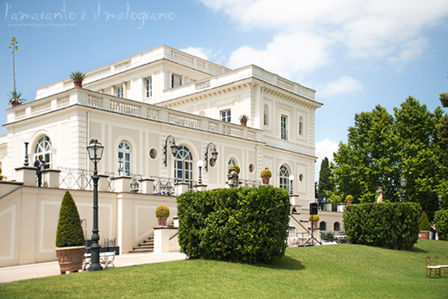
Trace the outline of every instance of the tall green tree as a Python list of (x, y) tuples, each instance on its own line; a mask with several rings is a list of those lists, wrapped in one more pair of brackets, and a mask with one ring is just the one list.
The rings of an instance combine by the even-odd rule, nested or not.
[(439, 106), (433, 113), (429, 112), (426, 106), (420, 104), (418, 100), (409, 97), (398, 107), (394, 109), (394, 114), (390, 115), (383, 107), (377, 106), (373, 111), (356, 114), (354, 126), (348, 129), (348, 144), (340, 143), (338, 152), (334, 156), (334, 165), (332, 172), (336, 190), (331, 193), (331, 199), (339, 200), (349, 194), (353, 195), (356, 202), (374, 202), (376, 197), (376, 190), (382, 186), (385, 201), (399, 201), (401, 192), (400, 179), (404, 177), (408, 181), (405, 190), (405, 200), (420, 203), (423, 209), (431, 218), (438, 207), (437, 197), (440, 193), (446, 198), (448, 194), (448, 139), (441, 136), (438, 125), (443, 117), (443, 111)]
[(319, 181), (318, 188), (317, 197), (320, 201), (324, 198), (328, 196), (327, 192), (333, 190), (333, 186), (331, 180), (330, 182), (331, 172), (328, 158), (326, 156), (322, 161), (321, 163), (319, 175)]

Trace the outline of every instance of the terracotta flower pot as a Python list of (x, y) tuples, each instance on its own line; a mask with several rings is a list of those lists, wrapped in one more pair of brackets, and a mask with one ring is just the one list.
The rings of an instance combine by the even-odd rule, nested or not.
[(352, 205), (353, 201), (352, 203), (352, 200), (347, 200), (347, 205)]
[(67, 271), (72, 272), (77, 272), (82, 269), (82, 265), (84, 256), (86, 250), (86, 246), (74, 246), (70, 247), (59, 247), (55, 248), (60, 268), (61, 274), (65, 274)]
[(428, 240), (429, 238), (429, 232), (431, 232), (427, 230), (424, 230), (420, 231), (418, 240)]
[(158, 225), (161, 226), (166, 226), (167, 221), (167, 217), (159, 217), (157, 218), (158, 220)]
[(270, 177), (263, 177), (262, 180), (263, 185), (269, 185)]
[(84, 80), (79, 79), (75, 79), (73, 80), (74, 82), (74, 86), (77, 87), (82, 87), (82, 81)]
[(242, 126), (247, 126), (247, 121), (245, 121), (241, 120), (240, 122)]
[(318, 221), (314, 221), (313, 224), (313, 228), (318, 228)]

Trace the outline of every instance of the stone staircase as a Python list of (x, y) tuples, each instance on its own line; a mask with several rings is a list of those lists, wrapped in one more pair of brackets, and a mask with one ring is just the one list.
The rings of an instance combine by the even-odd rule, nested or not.
[(150, 253), (154, 251), (154, 238), (152, 237), (148, 237), (148, 238), (144, 240), (135, 247), (132, 248), (134, 249), (128, 252), (130, 253)]

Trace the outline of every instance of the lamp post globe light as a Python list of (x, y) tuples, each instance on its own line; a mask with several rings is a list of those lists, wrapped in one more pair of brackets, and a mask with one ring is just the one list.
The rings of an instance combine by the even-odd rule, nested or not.
[(97, 168), (97, 163), (101, 160), (103, 153), (104, 147), (99, 143), (97, 139), (92, 139), (87, 147), (89, 158), (94, 164), (94, 171), (92, 176), (93, 184), (93, 222), (91, 252), (91, 264), (88, 270), (91, 271), (95, 271), (102, 270), (99, 259), (100, 251), (99, 239), (98, 220), (98, 182), (99, 178)]
[(442, 195), (440, 194), (438, 195), (439, 209), (442, 209)]
[(400, 184), (402, 188), (402, 194), (401, 192), (400, 202), (404, 202), (405, 197), (404, 188), (406, 187), (407, 183), (407, 181), (405, 177), (404, 177), (400, 180)]

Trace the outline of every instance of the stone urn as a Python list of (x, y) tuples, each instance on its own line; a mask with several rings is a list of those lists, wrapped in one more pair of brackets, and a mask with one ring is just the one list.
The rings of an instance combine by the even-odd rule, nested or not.
[(166, 226), (167, 220), (168, 217), (157, 217), (159, 227), (160, 226)]
[(270, 177), (263, 177), (262, 180), (263, 185), (269, 185), (270, 179)]
[(419, 233), (418, 241), (419, 240), (428, 240), (429, 238), (429, 232), (431, 231), (427, 230), (421, 230)]
[(57, 247), (55, 248), (60, 268), (61, 274), (65, 274), (68, 270), (71, 274), (72, 273), (82, 269), (83, 258), (86, 251), (86, 246), (73, 246), (69, 247)]

